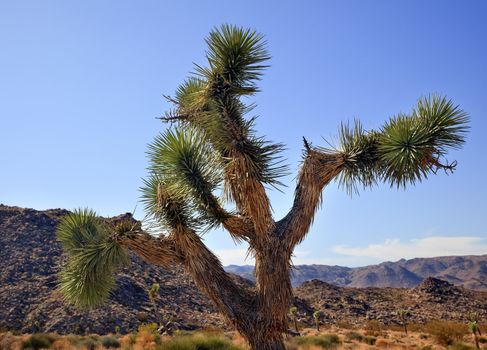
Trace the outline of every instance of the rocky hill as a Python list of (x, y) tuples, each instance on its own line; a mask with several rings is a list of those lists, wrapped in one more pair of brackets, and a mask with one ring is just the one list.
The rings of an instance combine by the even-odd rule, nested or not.
[(364, 288), (340, 287), (318, 280), (307, 281), (295, 289), (295, 296), (311, 309), (307, 310), (303, 309), (301, 316), (308, 320), (312, 315), (312, 310), (323, 310), (326, 321), (334, 323), (341, 321), (353, 324), (360, 324), (367, 320), (378, 320), (386, 324), (394, 324), (398, 322), (395, 312), (399, 309), (410, 310), (409, 322), (424, 323), (433, 319), (467, 322), (469, 313), (476, 311), (480, 313), (482, 321), (487, 318), (487, 292), (471, 290), (456, 286), (446, 281), (430, 277), (421, 282), (417, 287), (411, 289), (401, 288), (378, 288), (372, 287)]
[[(55, 237), (55, 228), (60, 218), (69, 212), (61, 209), (42, 211), (0, 205), (0, 330), (5, 329), (25, 332), (50, 331), (61, 333), (84, 333), (93, 332), (103, 334), (114, 331), (117, 326), (124, 332), (135, 330), (142, 322), (155, 322), (158, 318), (172, 316), (181, 328), (191, 329), (202, 327), (225, 327), (221, 317), (216, 313), (206, 297), (199, 292), (190, 278), (177, 268), (168, 270), (149, 265), (134, 256), (131, 266), (121, 271), (117, 278), (117, 287), (109, 301), (101, 307), (90, 310), (78, 310), (63, 303), (61, 294), (57, 291), (57, 280), (64, 258)], [(436, 318), (463, 320), (468, 311), (479, 310), (487, 318), (487, 292), (468, 290), (437, 279), (428, 279), (413, 289), (371, 288), (361, 289), (335, 286), (316, 280), (304, 283), (294, 291), (301, 321), (312, 324), (312, 312), (317, 309), (323, 310), (330, 323), (345, 320), (352, 323), (362, 323), (369, 319), (375, 318), (388, 323), (395, 322), (391, 313), (399, 307), (410, 308), (418, 321)], [(160, 293), (155, 306), (148, 299), (147, 290), (154, 281), (160, 284)], [(340, 279), (340, 270), (335, 270), (335, 279)]]
[[(117, 287), (109, 301), (104, 305), (96, 309), (85, 311), (78, 310), (63, 303), (61, 294), (57, 291), (58, 274), (64, 261), (61, 248), (55, 238), (55, 228), (60, 218), (69, 212), (59, 209), (40, 211), (0, 205), (0, 311), (0, 328), (34, 332), (39, 330), (48, 331), (83, 333), (88, 332), (104, 333), (113, 332), (117, 325), (124, 331), (136, 329), (142, 320), (153, 321), (160, 317), (173, 315), (186, 328), (198, 327), (202, 325), (223, 326), (223, 322), (214, 311), (207, 298), (198, 291), (191, 279), (178, 269), (166, 270), (149, 265), (134, 256), (130, 267), (120, 271), (117, 280)], [(154, 309), (147, 295), (147, 290), (156, 281), (161, 287), (156, 306), (161, 315), (154, 315)]]
[[(295, 287), (306, 281), (317, 279), (334, 285), (363, 288), (368, 287), (412, 288), (428, 277), (440, 278), (456, 285), (461, 285), (470, 289), (487, 290), (487, 254), (478, 256), (450, 256), (430, 258), (418, 258), (407, 260), (403, 259), (396, 262), (386, 262), (376, 265), (354, 268), (338, 266), (318, 265), (296, 265), (293, 271), (292, 283)], [(253, 279), (253, 266), (246, 265), (242, 266), (231, 265), (226, 267), (227, 271), (237, 274), (248, 279)]]

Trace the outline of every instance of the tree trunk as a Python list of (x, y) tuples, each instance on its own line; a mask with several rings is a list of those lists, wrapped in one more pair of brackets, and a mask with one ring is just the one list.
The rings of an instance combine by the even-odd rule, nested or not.
[(255, 324), (252, 328), (253, 328), (253, 334), (242, 334), (247, 339), (252, 350), (285, 350), (284, 338), (282, 332), (277, 330), (263, 329), (259, 324)]

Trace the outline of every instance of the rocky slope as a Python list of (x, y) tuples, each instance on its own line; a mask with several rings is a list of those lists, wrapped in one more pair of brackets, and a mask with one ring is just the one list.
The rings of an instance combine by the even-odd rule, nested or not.
[[(419, 258), (407, 260), (403, 259), (396, 262), (386, 262), (376, 265), (354, 268), (338, 266), (318, 265), (298, 265), (294, 267), (292, 283), (297, 286), (306, 281), (316, 279), (339, 286), (360, 287), (380, 287), (413, 288), (426, 278), (431, 277), (440, 278), (456, 285), (461, 285), (470, 289), (487, 290), (487, 254), (478, 256), (452, 256), (429, 258)], [(226, 267), (227, 271), (237, 274), (248, 279), (253, 279), (253, 266), (240, 266), (232, 265)]]
[[(188, 328), (204, 325), (223, 326), (222, 320), (214, 311), (207, 298), (198, 291), (191, 279), (178, 269), (166, 270), (146, 264), (140, 259), (133, 257), (131, 266), (120, 272), (117, 279), (117, 287), (109, 301), (104, 305), (93, 310), (81, 311), (63, 303), (62, 297), (57, 290), (57, 276), (64, 261), (60, 246), (55, 239), (55, 227), (59, 220), (68, 211), (59, 209), (42, 211), (0, 205), (0, 328), (34, 332), (39, 330), (48, 331), (84, 333), (89, 332), (104, 333), (113, 332), (117, 325), (124, 331), (136, 329), (142, 320), (155, 321), (157, 317), (175, 316), (176, 320)], [(154, 315), (154, 309), (147, 295), (147, 290), (155, 281), (161, 285), (160, 292), (156, 307), (160, 311), (160, 315)]]
[(320, 310), (324, 312), (325, 320), (332, 323), (343, 322), (354, 324), (362, 324), (368, 320), (378, 320), (386, 324), (394, 324), (398, 322), (395, 312), (399, 309), (409, 310), (411, 314), (409, 318), (409, 322), (423, 323), (434, 319), (467, 322), (469, 313), (474, 312), (479, 312), (482, 320), (487, 319), (487, 292), (466, 289), (438, 279), (430, 277), (426, 279), (414, 288), (410, 289), (402, 288), (377, 288), (373, 287), (363, 288), (340, 287), (318, 280), (307, 281), (295, 289), (295, 296), (311, 309), (302, 308), (301, 317), (309, 321), (312, 315), (312, 310)]
[[(117, 326), (124, 332), (135, 330), (142, 322), (154, 322), (159, 318), (172, 316), (182, 328), (211, 327), (225, 327), (221, 317), (215, 311), (206, 297), (199, 292), (189, 277), (180, 269), (167, 270), (149, 265), (134, 256), (131, 266), (121, 271), (118, 276), (116, 289), (108, 302), (99, 308), (88, 310), (78, 310), (63, 303), (62, 297), (57, 290), (57, 276), (64, 261), (60, 247), (55, 238), (55, 228), (60, 218), (69, 212), (59, 209), (40, 211), (0, 205), (0, 330), (5, 329), (25, 332), (50, 331), (61, 333), (85, 333), (92, 332), (104, 334), (114, 331)], [(330, 323), (345, 320), (352, 323), (361, 323), (374, 318), (389, 323), (394, 322), (393, 311), (400, 307), (411, 309), (415, 318), (419, 321), (435, 318), (463, 320), (468, 311), (480, 310), (487, 319), (487, 292), (467, 290), (436, 279), (429, 279), (413, 289), (369, 288), (360, 289), (334, 286), (318, 280), (304, 283), (295, 289), (296, 301), (302, 321), (311, 324), (313, 310), (323, 310)], [(154, 306), (147, 297), (147, 290), (154, 281), (160, 284), (160, 294)], [(342, 271), (334, 270), (336, 280), (346, 271), (346, 267)]]

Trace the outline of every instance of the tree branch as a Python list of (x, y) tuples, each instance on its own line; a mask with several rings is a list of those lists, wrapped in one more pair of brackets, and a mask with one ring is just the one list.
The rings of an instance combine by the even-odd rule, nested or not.
[(155, 237), (141, 230), (117, 235), (115, 239), (123, 246), (131, 250), (149, 263), (167, 268), (179, 264), (184, 265), (185, 271), (191, 275), (198, 287), (208, 295), (219, 311), (223, 313), (226, 319), (240, 330), (248, 331), (249, 319), (253, 314), (256, 302), (255, 294), (241, 285), (237, 285), (223, 268), (219, 260), (203, 243), (198, 235), (193, 231), (180, 226), (173, 231), (168, 237)]
[(195, 282), (201, 290), (205, 291), (212, 301), (230, 322), (238, 327), (242, 327), (237, 323), (249, 319), (249, 313), (255, 306), (255, 295), (245, 288), (236, 284), (223, 268), (220, 261), (203, 243), (198, 235), (193, 231), (180, 226), (174, 231), (172, 235), (177, 243), (177, 248), (180, 253), (184, 255), (184, 265), (186, 270), (193, 278)]
[(323, 188), (339, 174), (343, 166), (343, 157), (337, 153), (327, 153), (320, 149), (310, 148), (305, 151), (305, 157), (300, 171), (297, 185), (295, 191), (295, 196), (292, 208), (285, 217), (277, 223), (276, 228), (279, 235), (285, 239), (288, 246), (291, 252), (295, 245), (301, 242), (307, 233), (314, 219), (315, 213), (321, 203), (322, 192)]
[(155, 237), (141, 230), (116, 236), (116, 240), (123, 246), (131, 250), (142, 258), (147, 262), (156, 265), (164, 267), (169, 267), (174, 265), (184, 263), (184, 256), (177, 251), (174, 239), (166, 237)]
[(223, 227), (227, 230), (234, 239), (238, 240), (242, 239), (246, 241), (252, 241), (255, 237), (254, 227), (252, 221), (248, 218), (243, 216), (235, 215), (231, 215), (226, 218), (222, 223)]

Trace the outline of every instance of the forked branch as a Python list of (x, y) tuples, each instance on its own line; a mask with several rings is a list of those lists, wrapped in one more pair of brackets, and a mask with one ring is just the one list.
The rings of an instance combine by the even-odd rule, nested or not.
[(303, 240), (313, 222), (315, 214), (321, 202), (323, 188), (335, 178), (341, 172), (343, 165), (343, 157), (337, 153), (328, 153), (320, 149), (312, 148), (306, 141), (305, 145), (306, 149), (303, 163), (299, 173), (298, 182), (295, 190), (293, 206), (286, 216), (278, 222), (277, 226), (279, 230), (280, 235), (286, 239), (290, 251)]

